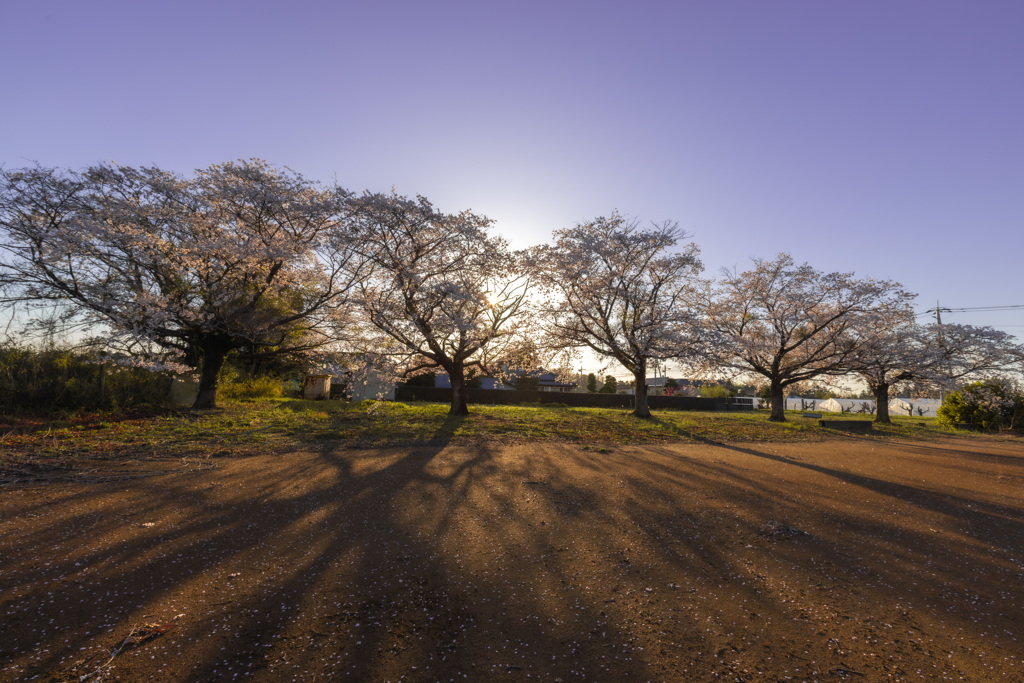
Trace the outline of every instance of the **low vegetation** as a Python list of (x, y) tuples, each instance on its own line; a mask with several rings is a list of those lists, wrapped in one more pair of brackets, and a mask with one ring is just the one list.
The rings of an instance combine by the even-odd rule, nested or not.
[(938, 411), (938, 423), (943, 426), (954, 427), (959, 424), (971, 424), (983, 429), (991, 430), (1019, 428), (1024, 418), (1024, 395), (1009, 384), (995, 379), (982, 382), (976, 382), (949, 394)]
[(143, 407), (154, 408), (166, 406), (171, 379), (168, 375), (137, 368), (125, 367), (99, 357), (58, 348), (37, 350), (10, 344), (0, 344), (0, 414), (38, 413), (42, 411), (79, 410), (88, 405), (93, 410), (114, 411), (137, 410)]
[[(559, 405), (475, 406), (469, 416), (449, 417), (446, 404), (382, 402), (307, 401), (283, 398), (225, 402), (225, 407), (215, 411), (151, 411), (120, 415), (68, 412), (54, 417), (0, 417), (0, 449), (9, 457), (115, 459), (119, 458), (241, 456), (314, 446), (327, 440), (351, 447), (412, 446), (423, 444), (470, 444), (482, 440), (508, 442), (569, 442), (595, 448), (629, 444), (712, 442), (790, 442), (823, 440), (841, 435), (840, 431), (819, 428), (817, 419), (803, 417), (801, 411), (790, 412), (785, 423), (769, 422), (767, 411), (727, 413), (656, 410), (651, 421), (635, 419), (626, 409), (574, 408)], [(965, 434), (937, 424), (934, 418), (894, 417), (892, 425), (877, 426), (870, 439), (941, 438)], [(864, 417), (834, 415), (834, 419), (858, 420)], [(971, 438), (998, 438), (977, 434)]]

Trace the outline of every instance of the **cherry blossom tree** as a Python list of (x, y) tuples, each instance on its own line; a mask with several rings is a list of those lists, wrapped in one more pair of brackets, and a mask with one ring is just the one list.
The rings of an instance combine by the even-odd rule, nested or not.
[(107, 324), (118, 334), (150, 342), (200, 371), (196, 408), (215, 408), (218, 375), (228, 353), (241, 348), (292, 352), (312, 348), (326, 340), (318, 319), (340, 304), (358, 274), (347, 239), (345, 202), (349, 194), (337, 187), (323, 188), (290, 171), (254, 160), (210, 166), (189, 179), (155, 167), (141, 168), (101, 165), (79, 172), (37, 168), (4, 171), (0, 177), (0, 252), (5, 254), (0, 272), (5, 301), (70, 302), (94, 321)]
[(984, 379), (992, 374), (1009, 370), (1024, 357), (1024, 348), (1017, 344), (1009, 334), (992, 328), (963, 325), (922, 326), (916, 323), (909, 307), (892, 310), (877, 310), (862, 319), (861, 342), (850, 360), (850, 368), (865, 380), (874, 395), (878, 407), (875, 422), (890, 423), (888, 407), (890, 388), (898, 383), (913, 380), (917, 387), (957, 388), (965, 382)]
[(931, 324), (927, 329), (929, 343), (941, 359), (937, 367), (936, 380), (945, 388), (955, 388), (967, 382), (985, 380), (992, 374), (1024, 368), (1024, 346), (1016, 341), (1014, 336), (991, 327), (960, 324)]
[(522, 277), (518, 258), (503, 239), (488, 234), (492, 221), (469, 211), (453, 214), (438, 212), (424, 196), (413, 199), (393, 194), (367, 194), (348, 202), (354, 221), (356, 251), (369, 269), (354, 298), (360, 312), (357, 346), (390, 359), (396, 375), (405, 377), (436, 368), (448, 373), (452, 390), (450, 415), (467, 415), (467, 370), (475, 368), (486, 374), (500, 374), (503, 368), (522, 365), (522, 354), (529, 344), (523, 333), (529, 322), (519, 314), (523, 312), (529, 282)]
[(673, 359), (684, 361), (692, 357), (701, 331), (690, 306), (702, 269), (698, 247), (692, 243), (673, 249), (688, 236), (671, 221), (641, 229), (638, 222), (614, 213), (609, 217), (601, 217), (554, 233), (554, 244), (536, 247), (530, 252), (533, 268), (544, 295), (539, 315), (547, 347), (555, 350), (588, 348), (603, 358), (614, 359), (633, 374), (635, 381), (634, 416), (650, 418), (646, 379), (648, 366), (652, 361)]
[(787, 387), (819, 377), (838, 377), (849, 373), (851, 362), (859, 348), (870, 337), (862, 331), (877, 318), (874, 312), (879, 309), (899, 309), (914, 297), (894, 282), (855, 278), (852, 273), (823, 273), (806, 264), (797, 266), (788, 254), (780, 254), (773, 260), (754, 259), (754, 268), (745, 272), (727, 271), (717, 285), (704, 293), (701, 308), (707, 324), (718, 337), (704, 349), (709, 367), (764, 376), (769, 386), (771, 421), (785, 421), (785, 391)]
[(880, 423), (891, 423), (888, 407), (890, 389), (901, 382), (912, 380), (929, 382), (934, 379), (936, 370), (941, 360), (941, 355), (930, 341), (927, 329), (916, 322), (913, 310), (902, 302), (898, 302), (898, 307), (894, 309), (877, 309), (865, 316), (861, 316), (859, 333), (861, 338), (848, 363), (850, 369), (864, 380), (873, 394), (877, 408), (874, 421)]

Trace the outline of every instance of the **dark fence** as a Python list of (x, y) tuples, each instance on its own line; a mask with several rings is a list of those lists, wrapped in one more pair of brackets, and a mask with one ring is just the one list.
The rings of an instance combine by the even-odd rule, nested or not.
[[(488, 404), (555, 403), (578, 407), (633, 408), (634, 396), (618, 394), (548, 392), (533, 390), (499, 390), (469, 389), (467, 401), (471, 404)], [(648, 396), (649, 407), (653, 409), (667, 409), (709, 411), (737, 411), (750, 410), (751, 406), (730, 403), (730, 399), (676, 396)], [(451, 399), (451, 389), (445, 388), (399, 386), (395, 391), (395, 400), (402, 402), (422, 401), (448, 403)]]

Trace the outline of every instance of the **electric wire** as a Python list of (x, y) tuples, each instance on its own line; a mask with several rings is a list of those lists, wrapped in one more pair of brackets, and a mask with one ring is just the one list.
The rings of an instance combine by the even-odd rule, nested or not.
[[(1024, 304), (1020, 305), (987, 306), (971, 307), (938, 307), (939, 312), (953, 312), (957, 313), (966, 312), (991, 312), (1024, 309)], [(937, 312), (935, 307), (916, 314), (917, 317), (932, 316)]]

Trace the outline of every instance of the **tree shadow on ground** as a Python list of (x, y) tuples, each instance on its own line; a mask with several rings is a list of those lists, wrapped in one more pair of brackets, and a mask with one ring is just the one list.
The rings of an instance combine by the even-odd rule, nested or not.
[[(1024, 560), (1009, 540), (1021, 537), (1019, 510), (996, 511), (974, 497), (810, 461), (807, 449), (795, 460), (759, 448), (694, 439), (700, 446), (621, 447), (602, 454), (569, 445), (452, 445), (464, 417), (452, 416), (412, 447), (367, 449), (324, 440), (298, 452), (224, 461), (219, 470), (89, 486), (38, 487), (5, 502), (4, 512), (29, 511), (4, 527), (0, 565), (0, 661), (8, 662), (0, 677), (25, 678), (43, 674), (82, 675), (100, 665), (134, 624), (174, 624), (163, 636), (116, 657), (112, 672), (124, 678), (207, 681), (249, 676), (258, 680), (417, 680), (547, 677), (567, 680), (684, 680), (743, 675), (743, 668), (806, 679), (841, 667), (881, 677), (913, 648), (905, 643), (907, 628), (926, 628), (931, 642), (954, 651), (956, 639), (1009, 623), (1024, 597), (1009, 560)], [(839, 653), (830, 639), (878, 640), (876, 662), (863, 653)], [(935, 665), (965, 667), (962, 649), (952, 660), (936, 650)], [(902, 641), (871, 619), (879, 614), (904, 632)], [(991, 633), (986, 645), (991, 656), (1011, 651)], [(918, 610), (895, 614), (891, 606), (913, 600)], [(989, 612), (996, 596), (1005, 619)], [(924, 587), (914, 567), (929, 572)]]

